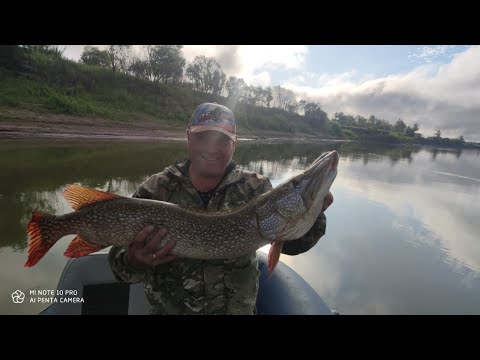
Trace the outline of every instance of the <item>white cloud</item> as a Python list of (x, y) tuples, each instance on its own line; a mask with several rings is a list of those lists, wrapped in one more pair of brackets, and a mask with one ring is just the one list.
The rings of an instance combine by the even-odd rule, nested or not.
[(290, 80), (281, 85), (292, 90), (301, 98), (308, 98), (318, 101), (330, 115), (338, 111), (365, 116), (374, 115), (391, 122), (401, 118), (409, 124), (420, 122), (420, 132), (427, 136), (431, 136), (436, 128), (441, 129), (444, 136), (458, 136), (463, 134), (467, 140), (480, 140), (480, 66), (480, 46), (472, 46), (465, 51), (454, 56), (451, 62), (445, 65), (438, 65), (429, 64), (420, 66), (405, 74), (391, 75), (383, 78), (354, 80), (355, 71), (338, 74), (320, 74), (317, 79), (318, 86), (308, 86)]
[(61, 46), (65, 47), (64, 56), (69, 59), (77, 61), (79, 60), (82, 52), (85, 45), (61, 45)]
[(249, 46), (241, 46), (238, 52), (240, 57), (249, 70), (252, 71), (264, 68), (273, 69), (300, 69), (304, 66), (305, 58), (308, 53), (308, 49), (306, 46), (292, 45), (249, 45)]
[(219, 63), (228, 76), (234, 76), (242, 78), (249, 84), (266, 86), (271, 84), (271, 76), (265, 72), (275, 70), (282, 70), (301, 69), (305, 64), (306, 57), (308, 53), (308, 47), (300, 45), (238, 45), (186, 45), (184, 48), (184, 55), (188, 61), (192, 61), (196, 56), (201, 55), (209, 57), (214, 57)]
[(419, 48), (416, 52), (409, 55), (409, 57), (412, 61), (430, 63), (439, 57), (447, 53), (452, 49), (456, 47), (452, 45), (438, 45), (436, 46), (426, 46)]
[(246, 76), (244, 79), (246, 83), (250, 85), (257, 86), (267, 87), (271, 85), (271, 77), (269, 72), (265, 71), (263, 71), (263, 72), (252, 75)]

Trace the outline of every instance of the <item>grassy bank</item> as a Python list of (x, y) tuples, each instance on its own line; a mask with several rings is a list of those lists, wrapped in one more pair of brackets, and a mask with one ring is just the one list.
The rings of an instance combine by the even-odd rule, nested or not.
[(113, 125), (120, 124), (134, 126), (138, 123), (148, 122), (162, 129), (179, 129), (184, 128), (195, 107), (202, 102), (215, 102), (232, 107), (236, 115), (239, 131), (248, 134), (258, 133), (263, 134), (273, 134), (280, 133), (295, 134), (328, 135), (325, 129), (314, 129), (299, 116), (276, 108), (264, 108), (240, 103), (234, 104), (224, 97), (192, 90), (188, 85), (169, 85), (154, 83), (111, 70), (83, 64), (41, 53), (35, 53), (19, 60), (13, 65), (0, 67), (0, 121), (15, 121), (28, 120), (22, 115), (25, 111), (41, 114), (64, 114), (80, 118), (85, 117), (106, 120)]

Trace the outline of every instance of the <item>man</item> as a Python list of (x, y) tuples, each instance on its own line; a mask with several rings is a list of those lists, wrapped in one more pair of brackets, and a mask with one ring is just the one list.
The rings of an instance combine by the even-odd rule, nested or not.
[[(255, 314), (259, 274), (256, 252), (240, 258), (221, 260), (204, 260), (177, 258), (169, 253), (176, 244), (169, 242), (161, 249), (157, 250), (163, 238), (168, 235), (168, 228), (156, 229), (148, 227), (139, 232), (134, 242), (128, 247), (112, 247), (109, 254), (109, 262), (113, 272), (118, 280), (131, 283), (144, 282), (147, 297), (152, 306), (151, 314)], [(236, 122), (233, 112), (224, 106), (214, 103), (205, 103), (198, 106), (191, 119), (187, 131), (189, 158), (185, 163), (173, 165), (147, 179), (134, 193), (133, 197), (165, 201), (192, 208), (215, 210), (231, 209), (246, 203), (258, 195), (273, 188), (269, 179), (256, 173), (239, 169), (232, 159), (236, 143)], [(326, 217), (322, 212), (310, 231), (298, 240), (283, 243), (282, 253), (292, 255), (303, 253), (313, 247), (326, 230)], [(325, 199), (324, 211), (334, 200), (330, 192)]]

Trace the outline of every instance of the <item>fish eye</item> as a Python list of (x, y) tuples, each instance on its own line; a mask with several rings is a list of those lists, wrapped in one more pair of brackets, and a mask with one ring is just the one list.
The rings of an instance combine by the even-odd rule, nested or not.
[(292, 184), (294, 188), (298, 188), (300, 186), (301, 182), (297, 179), (293, 179), (292, 182)]

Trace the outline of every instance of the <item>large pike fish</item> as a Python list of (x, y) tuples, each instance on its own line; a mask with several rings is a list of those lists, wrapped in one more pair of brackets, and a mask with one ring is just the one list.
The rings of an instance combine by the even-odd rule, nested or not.
[[(265, 245), (298, 239), (310, 229), (321, 212), (324, 199), (336, 177), (339, 158), (335, 150), (318, 157), (304, 172), (289, 179), (270, 191), (260, 195), (239, 208), (228, 211), (210, 212), (184, 208), (178, 205), (160, 201), (125, 197), (75, 185), (68, 185), (63, 193), (75, 211), (64, 215), (58, 216), (35, 212), (28, 226), (29, 242), (27, 267), (34, 266), (60, 238), (69, 234), (77, 234), (63, 255), (69, 257), (79, 257), (98, 251), (111, 245), (120, 246), (127, 246), (133, 242), (138, 232), (148, 225), (152, 225), (156, 228), (167, 227), (168, 233), (160, 246), (165, 246), (167, 241), (174, 240), (177, 244), (170, 253), (182, 257), (205, 259), (222, 259), (233, 258), (245, 255)], [(280, 256), (279, 246), (274, 247), (279, 254), (270, 253), (269, 262)]]

